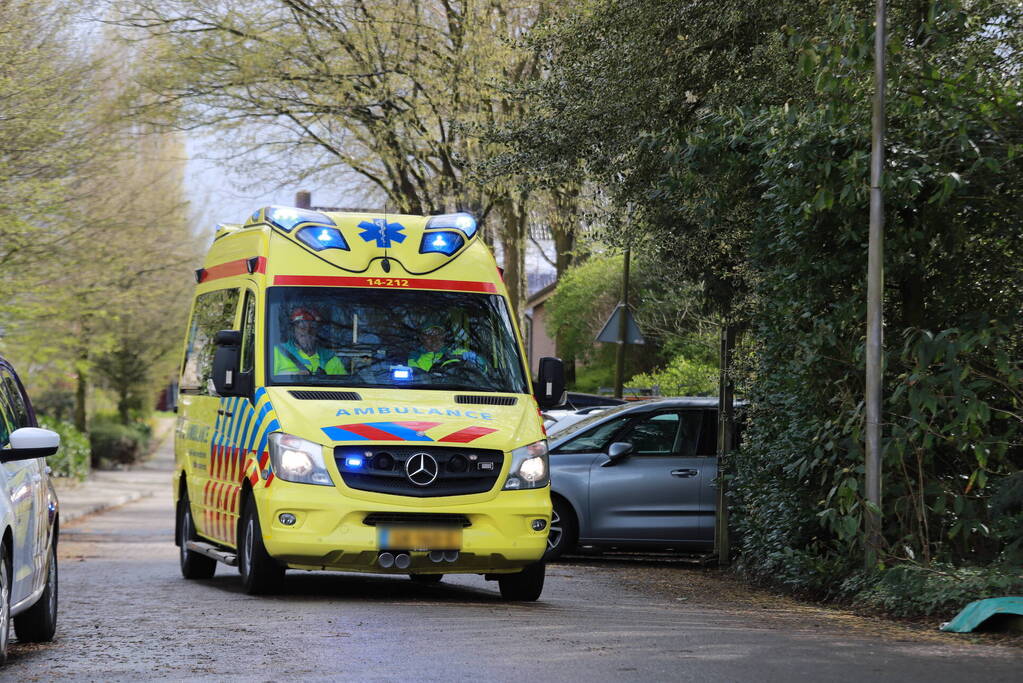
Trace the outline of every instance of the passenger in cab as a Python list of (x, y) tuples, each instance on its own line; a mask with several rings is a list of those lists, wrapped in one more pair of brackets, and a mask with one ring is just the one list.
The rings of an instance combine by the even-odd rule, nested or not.
[(447, 344), (447, 332), (444, 326), (437, 322), (426, 322), (419, 333), (420, 347), (411, 353), (408, 362), (409, 366), (427, 372), (434, 372), (452, 369), (465, 363), (470, 364), (480, 371), (485, 373), (486, 367), (486, 361), (478, 354), (463, 347)]
[(273, 375), (346, 375), (347, 371), (341, 358), (333, 351), (319, 347), (319, 329), (323, 318), (316, 309), (305, 307), (297, 307), (292, 309), (288, 319), (290, 324), (291, 338), (285, 342), (277, 344), (274, 348), (274, 356)]

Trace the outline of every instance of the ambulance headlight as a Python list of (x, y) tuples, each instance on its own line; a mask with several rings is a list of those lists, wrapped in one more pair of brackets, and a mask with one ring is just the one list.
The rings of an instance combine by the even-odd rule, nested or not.
[(465, 241), (463, 237), (460, 233), (452, 231), (426, 232), (422, 238), (420, 249), (420, 254), (435, 253), (439, 253), (450, 256), (458, 251), (464, 245)]
[(549, 466), (547, 440), (542, 440), (514, 450), (511, 454), (511, 464), (508, 477), (503, 487), (504, 490), (528, 489), (541, 488), (549, 484)]
[(319, 444), (285, 433), (274, 433), (269, 436), (269, 449), (273, 470), (276, 476), (286, 481), (318, 485), (332, 486), (333, 483), (326, 469), (323, 456), (323, 447)]
[(477, 223), (475, 218), (471, 214), (463, 213), (450, 214), (434, 216), (429, 219), (426, 226), (426, 230), (443, 229), (455, 229), (464, 234), (467, 239), (471, 239), (477, 232)]
[(311, 223), (331, 227), (336, 227), (335, 222), (323, 213), (290, 207), (270, 206), (264, 210), (265, 220), (286, 233), (290, 233), (296, 226), (306, 223)]
[(296, 238), (314, 250), (319, 251), (334, 248), (334, 249), (349, 250), (349, 246), (339, 230), (333, 228), (317, 226), (311, 226), (300, 229), (296, 234)]

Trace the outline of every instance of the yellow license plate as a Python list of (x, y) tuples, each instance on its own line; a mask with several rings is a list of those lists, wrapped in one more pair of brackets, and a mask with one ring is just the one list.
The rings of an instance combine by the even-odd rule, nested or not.
[(416, 551), (443, 550), (460, 550), (462, 542), (462, 528), (417, 528), (395, 527), (383, 527), (378, 529), (379, 549), (390, 549)]

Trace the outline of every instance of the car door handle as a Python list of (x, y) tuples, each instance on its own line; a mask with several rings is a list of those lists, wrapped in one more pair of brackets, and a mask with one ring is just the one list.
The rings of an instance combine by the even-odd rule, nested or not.
[(234, 413), (222, 409), (218, 409), (218, 414), (221, 415), (228, 417), (232, 417)]
[(683, 478), (693, 477), (698, 475), (698, 470), (696, 469), (682, 468), (684, 469), (677, 469), (670, 472), (672, 476)]

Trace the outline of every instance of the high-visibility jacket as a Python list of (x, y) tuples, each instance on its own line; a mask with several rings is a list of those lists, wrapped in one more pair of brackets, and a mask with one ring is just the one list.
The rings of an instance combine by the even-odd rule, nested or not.
[(463, 361), (474, 363), (480, 367), (485, 369), (485, 361), (476, 353), (464, 348), (445, 348), (434, 352), (423, 350), (413, 353), (408, 360), (408, 365), (428, 372), (436, 367), (442, 368), (451, 364)]
[(314, 375), (320, 374), (331, 375), (346, 375), (347, 371), (341, 359), (332, 352), (320, 349), (312, 354), (307, 354), (291, 341), (275, 346), (274, 353), (273, 374), (277, 375), (298, 374), (308, 373)]

